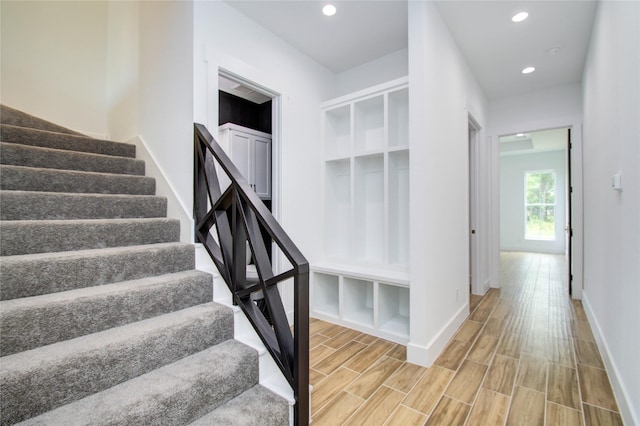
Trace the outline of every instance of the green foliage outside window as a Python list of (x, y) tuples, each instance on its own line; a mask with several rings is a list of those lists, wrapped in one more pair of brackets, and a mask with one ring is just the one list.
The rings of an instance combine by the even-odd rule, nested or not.
[(555, 239), (555, 173), (548, 171), (539, 171), (525, 173), (525, 238), (539, 240), (551, 240)]

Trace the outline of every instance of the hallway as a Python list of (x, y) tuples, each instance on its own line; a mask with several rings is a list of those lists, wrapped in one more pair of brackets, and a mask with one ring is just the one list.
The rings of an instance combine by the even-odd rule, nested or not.
[(531, 253), (502, 252), (501, 257), (501, 290), (492, 289), (482, 298), (471, 297), (471, 313), (435, 363), (428, 369), (406, 363), (405, 347), (312, 318), (310, 328), (310, 381), (314, 388), (311, 400), (314, 425), (424, 425), (622, 425), (622, 420), (581, 302), (569, 300), (566, 278), (566, 263), (563, 256)]

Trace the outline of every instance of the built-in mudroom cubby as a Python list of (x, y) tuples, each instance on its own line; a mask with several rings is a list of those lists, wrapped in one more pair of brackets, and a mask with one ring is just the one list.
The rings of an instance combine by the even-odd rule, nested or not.
[(323, 160), (324, 250), (323, 260), (312, 264), (312, 316), (352, 328), (400, 343), (407, 343), (409, 336), (409, 187), (408, 78), (402, 78), (326, 102), (322, 108), (325, 155)]

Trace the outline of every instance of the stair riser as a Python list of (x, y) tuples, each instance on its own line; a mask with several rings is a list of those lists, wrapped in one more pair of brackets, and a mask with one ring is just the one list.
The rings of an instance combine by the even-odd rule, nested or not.
[(75, 136), (28, 128), (5, 125), (0, 125), (0, 139), (5, 142), (33, 146), (72, 151), (93, 153), (120, 157), (135, 158), (136, 145), (95, 139), (84, 136)]
[(155, 180), (149, 177), (125, 175), (107, 174), (34, 168), (4, 165), (0, 167), (0, 173), (3, 177), (0, 181), (0, 190), (14, 190), (48, 192), (81, 193), (114, 194), (155, 195)]
[(24, 166), (28, 167), (93, 172), (135, 175), (141, 176), (145, 174), (145, 165), (143, 161), (126, 158), (84, 153), (27, 146), (9, 143), (0, 143), (0, 160), (2, 164)]
[(74, 219), (140, 218), (166, 217), (167, 205), (166, 198), (151, 196), (127, 196), (84, 194), (44, 193), (25, 191), (0, 191), (0, 202), (2, 206), (0, 213), (0, 220), (51, 220)]
[(133, 247), (86, 251), (78, 253), (61, 253), (6, 257), (0, 263), (0, 280), (2, 284), (1, 299), (7, 300), (89, 287), (189, 270), (195, 267), (195, 255), (193, 246), (186, 244), (158, 244), (148, 247)]
[[(174, 362), (232, 338), (233, 324), (229, 308), (206, 306), (194, 308), (198, 314), (183, 315), (184, 311), (114, 329), (31, 351), (28, 361), (21, 354), (5, 357), (0, 368), (2, 398), (0, 419), (2, 424), (12, 423), (32, 417), (73, 401), (78, 400)], [(208, 368), (214, 371), (216, 363), (213, 359)], [(48, 424), (68, 424), (73, 417), (69, 417), (66, 422)], [(108, 421), (107, 417), (95, 416), (99, 420)], [(119, 404), (127, 404), (126, 400), (119, 400)], [(224, 376), (228, 380), (233, 381), (232, 376)], [(130, 398), (135, 399), (137, 395), (131, 394)]]
[(196, 272), (183, 273), (139, 280), (26, 299), (20, 299), (0, 302), (0, 357), (50, 344), (97, 332), (212, 301), (212, 279), (210, 275)]
[(53, 221), (3, 221), (0, 225), (0, 238), (2, 242), (0, 249), (0, 255), (5, 256), (52, 252), (79, 250), (172, 242), (179, 241), (179, 220), (163, 219), (119, 219), (121, 220)]

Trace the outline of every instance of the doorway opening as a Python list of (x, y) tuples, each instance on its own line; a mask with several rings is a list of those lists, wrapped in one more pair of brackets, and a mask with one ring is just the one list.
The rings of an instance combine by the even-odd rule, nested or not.
[(500, 154), (500, 252), (546, 253), (563, 256), (567, 266), (565, 275), (567, 280), (566, 290), (571, 294), (571, 252), (572, 238), (571, 215), (571, 129), (566, 127), (557, 129), (534, 131), (501, 136), (499, 140)]
[[(218, 76), (218, 129), (219, 141), (231, 159), (274, 217), (279, 220), (279, 117), (279, 98), (277, 94), (230, 72), (220, 70)], [(277, 265), (273, 261), (276, 254), (270, 236), (264, 233), (263, 238), (272, 264)]]

